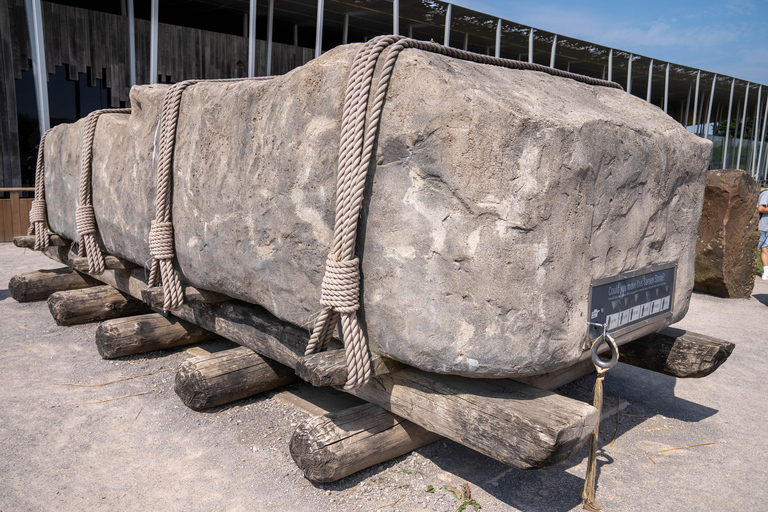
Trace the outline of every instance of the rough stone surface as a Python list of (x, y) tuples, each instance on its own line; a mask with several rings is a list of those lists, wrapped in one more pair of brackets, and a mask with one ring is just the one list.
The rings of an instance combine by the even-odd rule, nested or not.
[[(511, 376), (540, 373), (572, 362), (583, 354), (590, 281), (657, 264), (679, 261), (672, 322), (685, 316), (692, 288), (695, 240), (711, 143), (692, 135), (656, 107), (619, 90), (595, 87), (537, 72), (502, 69), (409, 49), (398, 59), (384, 109), (375, 162), (369, 177), (358, 245), (363, 274), (362, 311), (372, 350), (429, 371), (476, 376)], [(307, 327), (317, 312), (325, 260), (331, 244), (340, 117), (348, 71), (357, 46), (340, 47), (284, 76), (265, 81), (196, 84), (184, 92), (174, 157), (173, 215), (178, 268), (189, 283), (262, 305), (280, 318)], [(154, 213), (155, 181), (152, 157), (161, 99), (167, 85), (133, 87), (131, 116), (103, 115), (95, 136), (93, 191), (96, 216), (107, 250), (142, 265), (150, 258), (146, 239)], [(81, 123), (56, 128), (46, 140), (47, 186), (50, 223), (55, 232), (73, 238)]]
[(754, 287), (755, 265), (755, 256), (759, 239), (758, 225), (759, 217), (756, 208), (759, 190), (755, 181), (747, 172), (740, 170), (714, 170), (707, 173), (704, 204), (697, 238), (695, 268), (695, 290), (726, 298), (749, 298)]

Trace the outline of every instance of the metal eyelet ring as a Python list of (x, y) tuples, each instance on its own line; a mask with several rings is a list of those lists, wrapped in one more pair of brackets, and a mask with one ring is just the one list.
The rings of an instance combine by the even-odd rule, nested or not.
[[(605, 333), (593, 343), (591, 354), (592, 362), (601, 369), (610, 369), (618, 363), (619, 353), (618, 348), (613, 338), (607, 333)], [(604, 361), (599, 358), (598, 353), (599, 346), (603, 343), (601, 342), (605, 340), (611, 350), (611, 359), (608, 361)]]

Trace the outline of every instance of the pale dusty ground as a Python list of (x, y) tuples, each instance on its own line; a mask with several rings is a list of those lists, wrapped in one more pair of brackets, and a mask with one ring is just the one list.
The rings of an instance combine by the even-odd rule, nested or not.
[[(343, 394), (298, 385), (200, 414), (184, 407), (173, 392), (174, 369), (198, 349), (164, 351), (112, 361), (101, 360), (93, 343), (95, 324), (62, 328), (54, 324), (44, 302), (21, 304), (8, 297), (7, 282), (13, 274), (60, 265), (38, 254), (0, 243), (0, 511), (36, 510), (210, 510), (455, 511), (459, 504), (442, 486), (469, 483), (483, 511), (581, 511), (579, 496), (586, 467), (585, 451), (549, 469), (525, 472), (513, 469), (450, 441), (441, 441), (328, 486), (316, 486), (305, 480), (288, 455), (287, 443), (296, 424), (319, 406), (333, 409), (354, 403)], [(736, 342), (737, 348), (729, 361), (713, 375), (699, 380), (679, 380), (620, 364), (607, 375), (606, 393), (630, 402), (628, 409), (601, 424), (601, 455), (597, 497), (605, 511), (768, 511), (766, 378), (768, 362), (763, 344), (768, 342), (768, 283), (758, 281), (750, 300), (728, 300), (695, 294), (690, 313), (679, 326)], [(588, 376), (563, 390), (571, 395), (588, 396), (592, 383)], [(71, 384), (100, 384), (140, 374), (148, 375), (98, 387), (84, 387)], [(660, 453), (664, 449), (702, 443), (715, 444)], [(201, 345), (204, 350), (221, 349), (222, 342)]]

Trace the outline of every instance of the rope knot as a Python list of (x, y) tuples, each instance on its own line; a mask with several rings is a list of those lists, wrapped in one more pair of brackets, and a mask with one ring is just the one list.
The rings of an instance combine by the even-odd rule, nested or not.
[(94, 210), (92, 205), (87, 204), (78, 206), (76, 210), (76, 222), (77, 230), (80, 235), (85, 235), (94, 234), (97, 232), (97, 228)]
[(169, 260), (174, 258), (174, 245), (173, 226), (171, 222), (162, 222), (152, 221), (149, 236), (149, 242), (150, 254), (157, 260)]
[(341, 313), (351, 313), (359, 310), (359, 286), (360, 282), (359, 259), (338, 261), (333, 255), (326, 260), (326, 271), (322, 283), (321, 304)]
[(29, 217), (30, 223), (42, 222), (46, 222), (47, 217), (46, 204), (45, 200), (35, 199), (31, 202), (31, 207)]

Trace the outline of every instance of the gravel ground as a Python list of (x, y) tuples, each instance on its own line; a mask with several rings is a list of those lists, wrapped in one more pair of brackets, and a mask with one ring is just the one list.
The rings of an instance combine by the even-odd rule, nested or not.
[[(306, 480), (290, 458), (287, 445), (295, 426), (310, 414), (352, 406), (356, 399), (335, 391), (296, 384), (271, 393), (206, 412), (194, 412), (183, 406), (173, 391), (174, 369), (190, 356), (231, 346), (223, 341), (108, 361), (100, 359), (93, 341), (96, 324), (56, 327), (44, 302), (16, 303), (2, 284), (0, 290), (0, 377), (0, 511), (35, 510), (137, 510), (422, 511), (456, 511), (461, 503), (444, 487), (468, 484), (482, 511), (578, 511), (586, 466), (586, 450), (553, 467), (534, 471), (518, 471), (446, 439), (331, 484), (315, 485)], [(681, 380), (620, 364), (605, 378), (609, 401), (626, 400), (629, 406), (601, 424), (598, 490), (597, 497), (605, 511), (745, 511), (768, 510), (766, 448), (761, 435), (768, 423), (765, 399), (768, 364), (762, 345), (768, 331), (768, 282), (757, 281), (752, 298), (727, 300), (695, 294), (688, 316), (678, 326), (732, 341), (738, 345), (728, 363), (705, 379)], [(16, 273), (61, 266), (36, 253), (0, 243), (0, 282), (5, 283)], [(594, 378), (587, 376), (560, 390), (570, 396), (588, 398)]]

